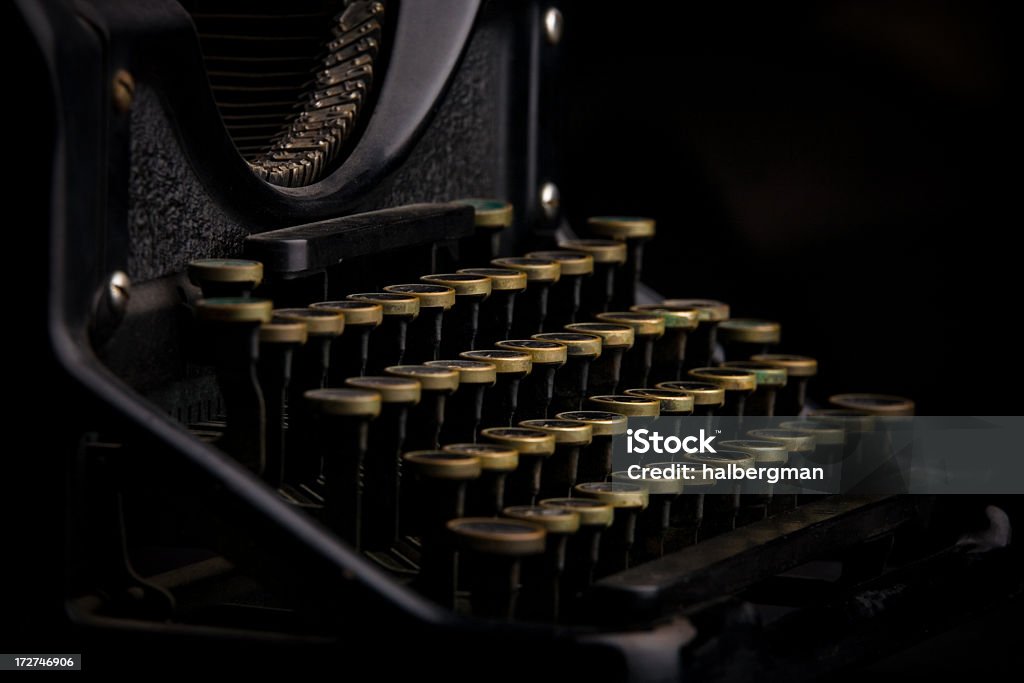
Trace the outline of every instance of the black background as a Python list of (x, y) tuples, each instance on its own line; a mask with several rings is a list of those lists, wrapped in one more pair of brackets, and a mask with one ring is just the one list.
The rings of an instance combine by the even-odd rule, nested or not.
[(783, 350), (817, 356), (822, 361), (816, 396), (845, 391), (876, 391), (910, 396), (918, 402), (918, 414), (1014, 414), (1019, 411), (1006, 362), (1013, 357), (1008, 326), (1015, 313), (1016, 215), (1012, 183), (1018, 174), (1010, 143), (1009, 17), (992, 3), (850, 1), (751, 5), (744, 3), (627, 3), (597, 12), (586, 2), (566, 7), (567, 101), (564, 206), (575, 228), (596, 213), (654, 215), (660, 232), (647, 254), (646, 280), (667, 297), (717, 297), (731, 304), (734, 317), (763, 317), (783, 322)]

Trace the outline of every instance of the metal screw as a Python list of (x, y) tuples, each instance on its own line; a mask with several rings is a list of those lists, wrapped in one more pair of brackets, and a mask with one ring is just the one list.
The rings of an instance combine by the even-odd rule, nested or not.
[(114, 104), (117, 109), (122, 112), (128, 112), (131, 108), (134, 100), (135, 84), (133, 77), (128, 71), (121, 69), (115, 73), (112, 83), (112, 92)]
[(553, 7), (546, 10), (543, 21), (545, 37), (550, 45), (557, 45), (560, 41), (562, 37), (564, 26), (564, 19), (562, 14), (559, 9)]
[(108, 281), (106, 290), (107, 304), (115, 319), (120, 319), (125, 313), (130, 295), (131, 282), (127, 274), (122, 271), (115, 271), (110, 277)]
[(541, 187), (539, 193), (539, 200), (544, 213), (547, 219), (554, 220), (558, 216), (560, 205), (560, 192), (557, 186), (551, 182), (546, 182)]

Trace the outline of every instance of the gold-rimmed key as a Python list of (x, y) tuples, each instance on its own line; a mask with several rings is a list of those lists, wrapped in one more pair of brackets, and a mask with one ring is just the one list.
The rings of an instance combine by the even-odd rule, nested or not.
[(594, 273), (594, 257), (585, 252), (568, 250), (548, 250), (527, 253), (528, 258), (546, 259), (558, 262), (560, 266), (560, 279), (551, 287), (545, 324), (546, 329), (559, 329), (565, 325), (576, 322), (581, 302), (583, 282)]
[(249, 297), (254, 289), (262, 282), (264, 269), (261, 262), (252, 260), (211, 258), (191, 261), (188, 266), (188, 274), (190, 282), (200, 288), (204, 298), (233, 297)]
[(276, 488), (283, 484), (286, 453), (285, 437), (287, 389), (290, 383), (293, 354), (307, 339), (307, 329), (305, 323), (280, 319), (273, 319), (268, 323), (261, 325), (259, 335), (260, 346), (259, 350), (258, 375), (264, 398), (266, 419), (265, 431), (266, 437), (264, 477), (268, 484)]
[(591, 443), (593, 436), (593, 428), (588, 422), (559, 419), (529, 419), (521, 422), (519, 426), (548, 433), (555, 438), (555, 453), (545, 460), (542, 470), (540, 495), (544, 497), (558, 497), (570, 494), (577, 481), (579, 460), (582, 450)]
[(642, 275), (644, 244), (654, 237), (656, 229), (655, 219), (645, 217), (622, 216), (594, 216), (587, 220), (588, 228), (592, 235), (624, 242), (627, 248), (627, 258), (616, 278), (615, 292), (612, 303), (613, 308), (626, 309), (635, 303), (636, 291)]
[(326, 525), (358, 550), (362, 547), (364, 518), (363, 502), (363, 464), (366, 458), (366, 447), (369, 424), (381, 411), (381, 398), (378, 392), (358, 389), (317, 389), (306, 392), (303, 398), (315, 419), (311, 426), (317, 437), (308, 441), (316, 446), (317, 460), (323, 463), (323, 488)]
[(649, 383), (655, 383), (665, 381), (677, 381), (682, 379), (685, 371), (686, 351), (690, 333), (698, 328), (700, 320), (700, 311), (695, 308), (669, 307), (664, 304), (644, 304), (632, 306), (630, 311), (659, 315), (665, 320), (665, 334), (655, 342)]
[(496, 381), (485, 393), (481, 424), (486, 427), (495, 426), (507, 426), (512, 424), (517, 409), (520, 381), (532, 371), (531, 355), (525, 352), (511, 349), (481, 349), (460, 353), (460, 359), (489, 363), (495, 367)]
[(454, 306), (456, 298), (454, 288), (438, 284), (412, 283), (385, 286), (383, 290), (390, 293), (415, 296), (419, 302), (419, 313), (416, 319), (409, 324), (408, 340), (402, 363), (415, 364), (438, 359), (440, 352), (446, 312)]
[(464, 561), (469, 584), (471, 608), (474, 617), (509, 620), (513, 617), (519, 588), (520, 559), (544, 553), (546, 532), (541, 526), (521, 520), (485, 518), (462, 518), (448, 522), (447, 526)]
[(458, 370), (441, 366), (419, 365), (402, 365), (385, 368), (385, 374), (411, 379), (420, 383), (421, 389), (420, 401), (409, 412), (409, 422), (404, 450), (426, 450), (439, 448), (440, 434), (445, 419), (447, 399), (458, 390), (460, 382), (460, 374)]
[(452, 357), (463, 351), (475, 349), (480, 321), (481, 304), (492, 294), (492, 280), (486, 276), (468, 273), (430, 274), (419, 278), (425, 283), (453, 288), (455, 295), (455, 306), (445, 313), (442, 332), (441, 353), (442, 357)]
[(787, 354), (758, 354), (751, 357), (751, 360), (784, 368), (787, 372), (787, 384), (777, 394), (776, 412), (780, 415), (791, 416), (797, 416), (802, 414), (806, 401), (807, 387), (809, 380), (817, 374), (818, 366), (816, 359), (806, 356)]
[(632, 327), (624, 325), (596, 322), (590, 323), (576, 323), (565, 327), (566, 331), (575, 333), (590, 334), (600, 337), (602, 341), (601, 355), (593, 361), (589, 369), (589, 376), (587, 394), (614, 394), (618, 389), (621, 377), (624, 354), (634, 345), (634, 332)]
[(531, 339), (499, 341), (496, 346), (500, 348), (528, 353), (531, 357), (531, 372), (520, 383), (516, 414), (512, 421), (522, 419), (541, 419), (547, 417), (554, 393), (556, 372), (566, 363), (568, 355), (567, 346), (557, 342)]
[(556, 372), (554, 390), (548, 414), (581, 409), (587, 390), (591, 363), (602, 354), (602, 340), (598, 335), (570, 332), (553, 332), (535, 335), (531, 338), (538, 341), (553, 342), (565, 345), (567, 354), (566, 363)]
[(592, 482), (579, 484), (574, 488), (574, 493), (582, 497), (595, 499), (614, 508), (614, 517), (610, 528), (602, 535), (599, 559), (595, 572), (598, 578), (627, 569), (630, 565), (630, 551), (635, 541), (637, 520), (641, 511), (647, 507), (649, 501), (647, 489), (637, 484), (618, 482)]
[(308, 404), (302, 397), (308, 391), (325, 387), (328, 376), (332, 343), (344, 332), (344, 320), (342, 314), (330, 311), (306, 308), (274, 309), (273, 315), (280, 319), (304, 323), (307, 329), (307, 342), (293, 355), (292, 378), (289, 385), (287, 447), (290, 456), (286, 463), (285, 477), (288, 482), (297, 485), (310, 483), (320, 475), (320, 463), (314, 456), (316, 449), (309, 441), (311, 437)]
[(525, 559), (522, 568), (522, 591), (517, 613), (523, 619), (550, 622), (559, 622), (562, 577), (565, 570), (568, 541), (580, 528), (580, 516), (575, 511), (563, 507), (539, 506), (513, 506), (503, 510), (504, 516), (533, 523), (544, 528), (546, 532), (545, 553)]
[(411, 508), (407, 512), (416, 518), (415, 530), (421, 541), (420, 573), (417, 578), (417, 584), (424, 595), (449, 608), (454, 607), (456, 573), (454, 545), (447, 532), (447, 522), (463, 516), (467, 484), (481, 475), (481, 460), (473, 455), (436, 450), (409, 451), (403, 455), (404, 466), (411, 476)]
[(594, 264), (593, 274), (583, 283), (579, 315), (580, 319), (591, 318), (597, 314), (608, 310), (615, 292), (615, 284), (618, 271), (627, 260), (627, 251), (625, 243), (614, 240), (602, 239), (578, 239), (565, 241), (559, 244), (561, 249), (586, 253), (592, 257)]
[(525, 274), (527, 279), (527, 287), (517, 298), (510, 336), (518, 338), (528, 338), (545, 330), (549, 296), (552, 286), (560, 279), (561, 271), (560, 263), (549, 259), (518, 257), (506, 257), (491, 260), (493, 267), (516, 270)]
[(509, 338), (514, 318), (516, 299), (527, 288), (527, 277), (525, 273), (507, 268), (461, 268), (457, 273), (488, 277), (491, 282), (491, 294), (486, 301), (481, 304), (478, 333), (475, 348), (485, 348), (493, 346), (497, 341)]
[(654, 348), (657, 341), (665, 334), (665, 318), (657, 313), (624, 311), (602, 313), (596, 317), (602, 322), (627, 326), (634, 330), (634, 343), (624, 356), (620, 379), (620, 383), (630, 387), (646, 387), (654, 358)]
[(687, 352), (683, 368), (687, 370), (699, 367), (707, 367), (713, 365), (717, 343), (719, 325), (730, 318), (730, 309), (727, 303), (710, 299), (666, 299), (659, 305), (668, 310), (696, 310), (698, 314), (698, 326), (688, 334)]
[(556, 415), (557, 419), (585, 422), (591, 427), (591, 443), (582, 450), (577, 472), (577, 480), (581, 482), (605, 481), (611, 473), (612, 465), (614, 436), (625, 434), (628, 427), (628, 417), (622, 414), (608, 411), (584, 410), (563, 412)]
[(265, 463), (265, 407), (261, 388), (256, 377), (259, 326), (271, 320), (271, 301), (249, 298), (224, 297), (199, 300), (196, 305), (196, 311), (204, 341), (210, 348), (225, 409), (226, 424), (224, 433), (218, 444), (223, 450), (254, 472), (262, 473)]
[(373, 374), (382, 372), (385, 367), (403, 364), (405, 356), (409, 324), (419, 315), (420, 304), (418, 298), (409, 294), (390, 292), (353, 293), (347, 296), (348, 300), (371, 303), (382, 306), (382, 321), (373, 336), (374, 343), (370, 346), (366, 373)]
[(462, 359), (429, 361), (425, 365), (429, 367), (439, 367), (454, 370), (459, 373), (459, 389), (446, 399), (444, 420), (439, 439), (441, 443), (466, 442), (475, 442), (483, 416), (486, 392), (496, 383), (497, 374), (496, 365), (487, 362)]
[(400, 535), (402, 498), (409, 496), (403, 489), (401, 462), (408, 426), (408, 415), (421, 398), (421, 384), (417, 381), (406, 377), (388, 376), (368, 376), (346, 380), (346, 387), (375, 391), (381, 396), (380, 416), (373, 423), (368, 436), (368, 454), (365, 464), (366, 500), (366, 523), (363, 530), (364, 544), (369, 550), (386, 551)]
[(534, 504), (541, 489), (542, 465), (555, 451), (555, 438), (548, 433), (534, 429), (518, 427), (486, 428), (480, 432), (482, 440), (515, 449), (519, 455), (519, 463), (517, 469), (509, 475), (506, 485), (506, 505), (530, 505)]
[(321, 309), (342, 314), (345, 324), (344, 333), (332, 343), (330, 365), (328, 373), (328, 386), (341, 386), (346, 378), (366, 375), (368, 363), (371, 335), (380, 325), (383, 320), (383, 308), (380, 304), (364, 301), (343, 300), (318, 302), (311, 305), (312, 309)]
[(505, 507), (504, 496), (507, 475), (518, 467), (519, 459), (518, 451), (512, 447), (489, 443), (457, 443), (444, 446), (443, 451), (475, 456), (481, 461), (481, 477), (470, 483), (467, 493), (466, 506), (466, 514), (470, 516), (498, 516)]

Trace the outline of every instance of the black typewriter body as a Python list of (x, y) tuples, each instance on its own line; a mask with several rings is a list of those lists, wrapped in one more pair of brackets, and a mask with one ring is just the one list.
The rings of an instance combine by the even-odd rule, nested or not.
[[(6, 12), (20, 59), (18, 87), (32, 96), (35, 127), (14, 142), (30, 147), (22, 199), (34, 215), (23, 250), (44, 286), (31, 287), (30, 354), (46, 381), (33, 400), (54, 417), (28, 467), (51, 483), (25, 509), (12, 614), (12, 647), (82, 652), (88, 669), (353, 672), (356, 659), (387, 676), (439, 671), (454, 679), (705, 680), (845, 679), (862, 671), (1019, 670), (1020, 545), (966, 554), (956, 540), (987, 525), (987, 505), (1020, 518), (1016, 497), (835, 496), (810, 500), (596, 579), (568, 619), (476, 615), (459, 583), (455, 608), (424, 596), (418, 585), (418, 541), (405, 538), (392, 563), (358, 550), (327, 523), (315, 503), (253, 471), (215, 442), (223, 437), (225, 402), (206, 334), (195, 318), (203, 294), (188, 268), (204, 258), (261, 261), (262, 281), (252, 295), (289, 310), (461, 269), (490, 267), (479, 253), (511, 258), (588, 236), (588, 216), (637, 213), (659, 219), (631, 305), (689, 296), (727, 300), (735, 313), (783, 321), (785, 351), (817, 356), (823, 370), (809, 385), (809, 406), (847, 389), (912, 396), (919, 414), (996, 415), (1016, 412), (1004, 366), (985, 371), (983, 358), (1008, 358), (1006, 336), (988, 334), (1012, 292), (1013, 254), (987, 250), (1000, 234), (1009, 182), (994, 172), (1010, 122), (1002, 110), (1005, 36), (996, 10), (938, 10), (911, 26), (943, 26), (962, 38), (946, 63), (928, 51), (903, 53), (843, 3), (733, 17), (727, 8), (696, 7), (685, 21), (661, 7), (465, 0), (306, 1), (293, 3), (142, 0), (135, 2), (17, 2)], [(498, 198), (515, 207), (508, 226), (482, 241), (473, 197)], [(988, 33), (959, 32), (961, 11)]]

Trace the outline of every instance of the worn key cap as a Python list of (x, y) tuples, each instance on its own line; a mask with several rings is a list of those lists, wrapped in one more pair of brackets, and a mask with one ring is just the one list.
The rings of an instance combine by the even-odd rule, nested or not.
[(591, 363), (602, 354), (602, 338), (596, 335), (570, 332), (553, 332), (534, 335), (532, 339), (548, 342), (554, 342), (565, 345), (567, 354), (566, 363), (556, 372), (554, 389), (549, 414), (580, 409), (587, 390)]
[(556, 342), (529, 339), (525, 340), (507, 340), (498, 342), (496, 346), (500, 348), (528, 353), (531, 358), (531, 372), (520, 381), (516, 414), (512, 421), (523, 419), (541, 419), (547, 417), (554, 393), (556, 372), (565, 364), (567, 357), (567, 346)]
[(487, 277), (491, 282), (491, 295), (481, 305), (478, 335), (475, 348), (486, 348), (492, 346), (498, 341), (509, 338), (513, 322), (517, 297), (527, 287), (527, 277), (525, 273), (507, 268), (466, 268), (458, 271), (459, 274), (467, 274)]
[(219, 444), (222, 449), (253, 472), (262, 473), (265, 465), (265, 406), (261, 388), (257, 380), (256, 367), (260, 326), (271, 319), (272, 302), (260, 299), (231, 297), (204, 299), (196, 303), (196, 311), (205, 339), (210, 346), (226, 414), (226, 427)]
[(414, 364), (439, 359), (441, 345), (445, 312), (455, 305), (455, 289), (446, 286), (422, 283), (388, 285), (383, 289), (389, 293), (414, 295), (419, 301), (419, 313), (416, 319), (409, 324), (408, 339), (403, 363)]
[(491, 295), (492, 280), (486, 276), (467, 273), (452, 273), (428, 275), (420, 278), (424, 283), (449, 287), (455, 291), (455, 306), (445, 313), (442, 333), (441, 356), (452, 357), (464, 351), (475, 349), (480, 321), (480, 305)]
[(444, 421), (442, 425), (440, 439), (441, 443), (466, 442), (475, 443), (483, 415), (485, 397), (487, 390), (495, 384), (497, 375), (496, 367), (493, 363), (460, 359), (461, 360), (440, 360), (427, 362), (425, 366), (451, 369), (459, 372), (459, 385), (457, 391), (446, 399)]
[(565, 327), (566, 331), (600, 336), (602, 340), (602, 351), (600, 357), (594, 360), (590, 366), (587, 394), (612, 394), (618, 390), (621, 376), (624, 353), (634, 345), (634, 333), (632, 328), (628, 326), (608, 323), (576, 323)]
[(346, 301), (329, 301), (314, 303), (310, 307), (314, 309), (321, 309), (342, 314), (345, 324), (344, 334), (337, 338), (331, 345), (330, 367), (328, 373), (328, 386), (340, 387), (346, 378), (366, 375), (369, 356), (371, 333), (380, 326), (383, 319), (383, 306), (366, 301)]

